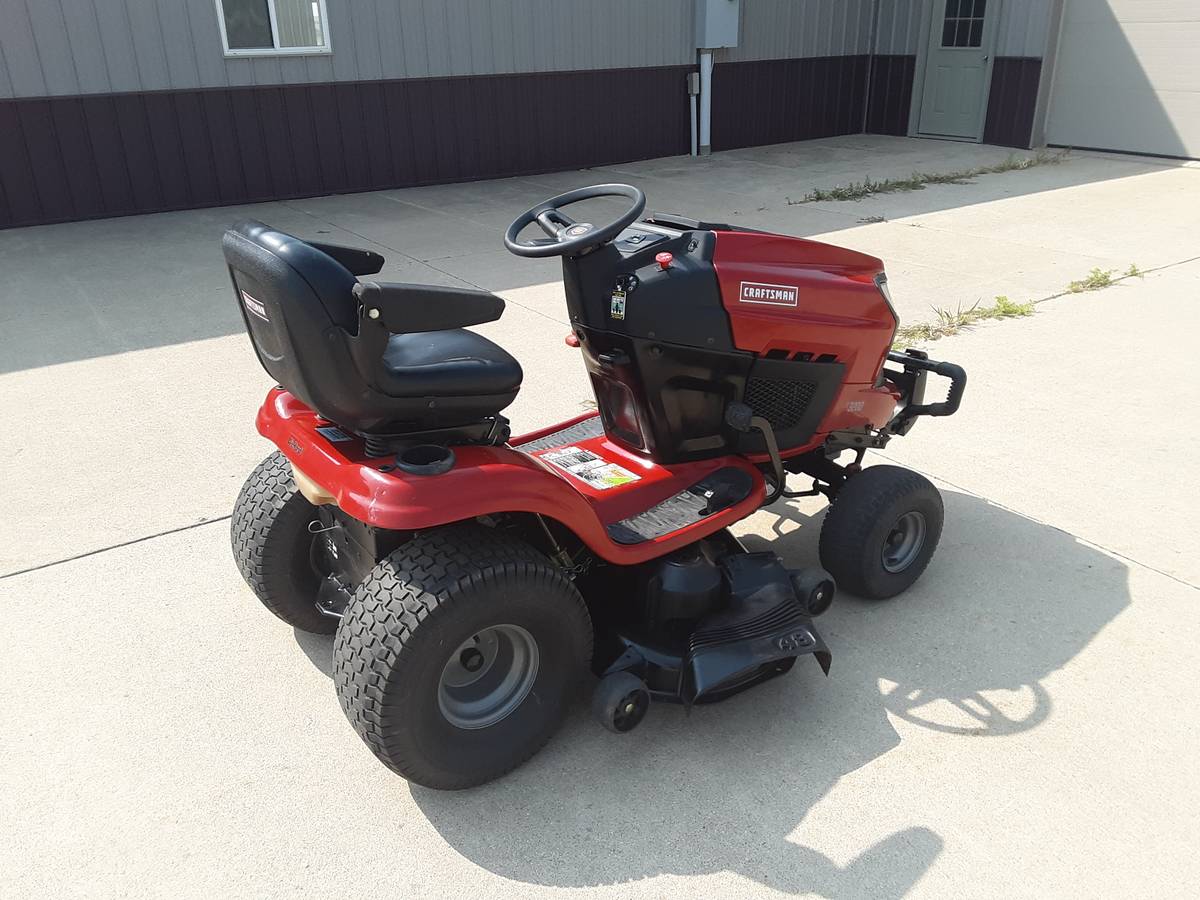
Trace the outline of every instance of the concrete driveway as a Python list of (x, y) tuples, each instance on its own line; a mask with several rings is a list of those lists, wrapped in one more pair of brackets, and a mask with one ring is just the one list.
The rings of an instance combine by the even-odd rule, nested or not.
[[(606, 896), (1195, 896), (1200, 889), (1200, 715), (1193, 700), (1200, 652), (1197, 453), (1188, 431), (1198, 417), (1194, 339), (1200, 331), (1200, 168), (1076, 153), (1062, 163), (854, 202), (792, 203), (814, 187), (995, 164), (1009, 153), (994, 147), (858, 136), (543, 176), (0, 232), (0, 394), (6, 413), (0, 471), (8, 514), (0, 528), (0, 599), (9, 613), (0, 670), (0, 895), (7, 896)], [(218, 250), (224, 224), (251, 215), (298, 234), (374, 247), (387, 256), (386, 279), (482, 285), (510, 300), (504, 319), (482, 329), (521, 359), (528, 377), (511, 414), (517, 430), (580, 412), (590, 395), (566, 329), (556, 266), (519, 260), (500, 249), (499, 232), (519, 210), (558, 190), (606, 179), (641, 184), (654, 207), (826, 239), (883, 257), (905, 321), (928, 318), (929, 307), (1048, 297), (1093, 268), (1148, 271), (1102, 291), (1049, 300), (1030, 318), (992, 324), (932, 344), (934, 354), (966, 365), (972, 381), (957, 417), (927, 422), (877, 456), (924, 471), (944, 490), (948, 520), (939, 553), (921, 582), (904, 597), (880, 606), (843, 595), (821, 624), (836, 659), (828, 681), (811, 664), (738, 699), (692, 713), (659, 707), (635, 734), (616, 739), (589, 721), (584, 698), (552, 745), (506, 780), (458, 795), (413, 788), (381, 768), (346, 725), (329, 686), (330, 641), (293, 633), (259, 608), (231, 564), (226, 520), (241, 480), (270, 449), (253, 431), (253, 414), (268, 385), (242, 332)], [(745, 541), (798, 564), (814, 558), (821, 504), (800, 501), (758, 513), (741, 527)]]

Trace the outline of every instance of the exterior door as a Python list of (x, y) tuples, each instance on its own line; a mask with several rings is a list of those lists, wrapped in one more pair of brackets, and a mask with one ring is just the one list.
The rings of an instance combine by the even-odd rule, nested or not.
[(976, 140), (981, 139), (990, 81), (992, 49), (999, 10), (999, 0), (934, 0), (918, 131), (924, 135)]

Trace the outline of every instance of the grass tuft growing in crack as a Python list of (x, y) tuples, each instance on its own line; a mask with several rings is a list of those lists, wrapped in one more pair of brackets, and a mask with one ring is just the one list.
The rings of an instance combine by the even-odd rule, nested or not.
[(968, 328), (981, 321), (1032, 316), (1036, 308), (1033, 302), (1017, 303), (1002, 295), (996, 297), (992, 305), (984, 307), (977, 303), (965, 309), (960, 306), (953, 310), (947, 308), (933, 307), (936, 321), (900, 327), (897, 331), (893, 343), (893, 349), (902, 349), (918, 344), (937, 340)]
[(1065, 290), (1037, 300), (1019, 303), (1010, 300), (1007, 296), (999, 295), (991, 306), (981, 307), (978, 302), (965, 310), (960, 306), (953, 310), (933, 306), (935, 321), (899, 327), (893, 341), (893, 349), (901, 350), (914, 345), (937, 340), (968, 328), (980, 321), (1025, 317), (1035, 314), (1037, 304), (1069, 294), (1100, 290), (1126, 279), (1135, 277), (1142, 278), (1146, 274), (1134, 262), (1121, 275), (1114, 277), (1114, 270), (1093, 269), (1085, 278), (1070, 282)]
[(799, 200), (786, 199), (787, 206), (820, 201), (857, 201), (874, 194), (922, 190), (927, 184), (970, 184), (974, 178), (983, 175), (1022, 170), (1042, 165), (1051, 165), (1063, 162), (1070, 150), (1064, 150), (1054, 153), (1043, 150), (1031, 157), (1018, 157), (1015, 153), (999, 164), (946, 173), (925, 173), (915, 172), (906, 178), (874, 180), (867, 176), (862, 182), (855, 182), (827, 189), (814, 189)]
[(1092, 269), (1086, 277), (1069, 282), (1066, 289), (1066, 293), (1078, 293), (1099, 290), (1111, 286), (1114, 282), (1113, 275), (1115, 270), (1103, 270), (1097, 267)]

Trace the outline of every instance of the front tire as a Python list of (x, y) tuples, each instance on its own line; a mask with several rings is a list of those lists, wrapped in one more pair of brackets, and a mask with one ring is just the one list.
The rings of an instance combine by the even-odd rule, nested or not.
[(284, 622), (309, 633), (332, 634), (336, 629), (338, 620), (320, 613), (317, 603), (322, 577), (313, 565), (313, 536), (308, 527), (317, 517), (316, 509), (296, 489), (290, 462), (277, 450), (258, 465), (243, 486), (236, 501), (231, 521), (231, 541), (233, 554), (243, 577), (265, 607)]
[(591, 656), (592, 632), (586, 605), (570, 580), (529, 544), (477, 525), (455, 525), (423, 532), (384, 558), (355, 592), (338, 629), (334, 647), (334, 680), (339, 702), (356, 732), (385, 765), (410, 781), (436, 789), (463, 789), (498, 778), (531, 757), (559, 727)]
[(865, 598), (880, 600), (895, 596), (910, 587), (922, 574), (936, 549), (942, 529), (944, 514), (942, 499), (936, 487), (922, 475), (900, 467), (883, 465), (870, 467), (850, 477), (841, 488), (827, 513), (821, 530), (819, 548), (821, 563), (835, 578), (839, 587)]

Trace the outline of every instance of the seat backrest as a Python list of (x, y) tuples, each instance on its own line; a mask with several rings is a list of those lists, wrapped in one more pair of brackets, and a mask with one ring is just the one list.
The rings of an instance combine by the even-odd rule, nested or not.
[(365, 386), (347, 346), (358, 326), (357, 302), (352, 292), (358, 280), (333, 258), (299, 239), (255, 221), (245, 221), (224, 233), (223, 250), (246, 327), (262, 365), (274, 379), (312, 408), (331, 416), (362, 397)]

